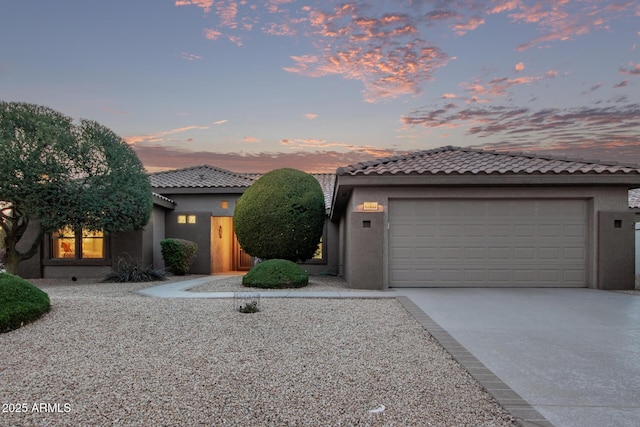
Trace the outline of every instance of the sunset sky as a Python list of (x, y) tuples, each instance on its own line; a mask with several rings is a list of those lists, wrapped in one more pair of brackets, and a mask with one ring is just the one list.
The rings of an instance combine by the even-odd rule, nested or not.
[(640, 163), (640, 5), (639, 1), (552, 0), (388, 0), (384, 1), (204, 0), (4, 0), (0, 6), (0, 100), (43, 104), (74, 117), (96, 120), (114, 130), (131, 144), (149, 171), (208, 164), (240, 172), (262, 172), (281, 167), (293, 167), (311, 172), (333, 172), (337, 167), (377, 158), (449, 145), (541, 153)]

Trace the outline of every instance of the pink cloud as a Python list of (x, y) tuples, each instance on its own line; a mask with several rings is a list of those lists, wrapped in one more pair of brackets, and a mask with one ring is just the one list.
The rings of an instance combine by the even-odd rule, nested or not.
[(167, 136), (178, 134), (192, 130), (204, 130), (209, 128), (208, 126), (204, 126), (190, 125), (192, 126), (187, 126), (159, 132), (148, 134), (128, 136), (123, 138), (128, 144), (133, 145), (140, 143), (151, 143), (149, 142), (157, 143), (165, 141)]
[(476, 106), (461, 108), (451, 102), (442, 108), (427, 108), (414, 111), (402, 119), (407, 129), (416, 126), (424, 127), (429, 129), (463, 127), (467, 129), (466, 134), (478, 138), (490, 138), (497, 141), (483, 146), (495, 148), (515, 148), (538, 151), (542, 141), (552, 141), (552, 146), (559, 149), (578, 151), (586, 147), (636, 146), (636, 155), (640, 154), (640, 108), (640, 104), (627, 102), (625, 97), (612, 99), (603, 106), (593, 107), (589, 106), (573, 108), (549, 108), (537, 110), (519, 107), (499, 106)]
[(262, 141), (258, 138), (249, 136), (245, 136), (243, 139), (243, 142), (250, 143), (257, 143)]
[(175, 0), (174, 6), (184, 6), (193, 5), (201, 8), (207, 13), (209, 13), (214, 2), (214, 0)]
[(329, 151), (317, 151), (313, 152), (299, 151), (285, 153), (279, 152), (239, 153), (224, 153), (201, 151), (193, 151), (171, 147), (152, 145), (135, 145), (133, 148), (147, 170), (151, 172), (208, 164), (237, 172), (254, 173), (264, 173), (278, 168), (289, 167), (312, 173), (334, 173), (338, 167), (350, 165), (380, 157), (387, 157), (406, 153), (395, 150), (377, 148), (369, 150), (343, 152)]
[[(242, 35), (257, 29), (270, 36), (307, 36), (313, 44), (313, 51), (291, 56), (293, 63), (282, 68), (286, 71), (314, 78), (335, 75), (362, 83), (365, 101), (372, 102), (421, 93), (425, 84), (433, 80), (437, 70), (447, 65), (453, 58), (438, 46), (427, 42), (437, 25), (439, 34), (444, 30), (459, 37), (474, 31), (486, 22), (490, 15), (505, 14), (513, 24), (533, 26), (540, 34), (514, 48), (521, 50), (545, 46), (553, 42), (571, 40), (599, 29), (607, 29), (615, 19), (634, 13), (640, 13), (640, 8), (630, 0), (605, 4), (595, 0), (547, 0), (543, 1), (497, 0), (486, 2), (475, 0), (427, 0), (416, 2), (391, 2), (396, 9), (382, 8), (374, 2), (355, 0), (346, 3), (318, 2), (301, 6), (293, 0), (264, 0), (257, 2), (242, 0), (175, 0), (176, 6), (194, 5), (210, 12), (217, 21), (204, 31), (204, 36), (211, 40), (225, 39), (240, 47), (247, 38)], [(486, 100), (476, 95), (470, 98), (469, 102), (482, 102)], [(636, 74), (636, 69), (621, 68), (622, 73)], [(524, 63), (516, 64), (516, 72), (524, 71)]]
[(305, 117), (308, 119), (312, 120), (317, 118), (318, 116), (318, 114), (307, 113), (306, 112)]
[(203, 30), (204, 37), (210, 40), (217, 40), (223, 34), (219, 31), (214, 29), (208, 28), (207, 28)]
[(640, 63), (639, 63), (634, 66), (633, 64), (630, 64), (630, 68), (620, 68), (620, 73), (628, 75), (640, 75)]
[(484, 18), (477, 16), (471, 16), (466, 22), (462, 22), (455, 24), (453, 28), (455, 32), (458, 36), (462, 36), (468, 32), (477, 29), (481, 25), (485, 23)]
[(566, 41), (591, 32), (597, 29), (607, 28), (609, 22), (626, 13), (632, 8), (633, 2), (610, 4), (603, 6), (601, 2), (591, 1), (574, 2), (567, 0), (550, 0), (546, 2), (525, 3), (521, 2), (509, 2), (509, 7), (500, 11), (510, 11), (509, 17), (515, 22), (534, 24), (538, 26), (541, 36), (522, 44), (516, 48), (521, 51), (545, 43), (557, 41)]

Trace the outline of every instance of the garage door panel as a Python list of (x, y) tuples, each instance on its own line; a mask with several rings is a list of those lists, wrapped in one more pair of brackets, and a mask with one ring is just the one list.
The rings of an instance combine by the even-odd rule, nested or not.
[(568, 224), (563, 227), (563, 236), (569, 238), (573, 238), (584, 239), (586, 231), (583, 224)]
[(537, 235), (537, 228), (535, 225), (519, 223), (521, 224), (516, 223), (513, 227), (513, 236), (520, 238), (535, 238)]
[(563, 249), (563, 260), (574, 260), (580, 262), (586, 261), (586, 253), (585, 248), (581, 247), (571, 248), (572, 247), (567, 247)]
[(517, 247), (513, 249), (513, 253), (514, 259), (519, 260), (531, 260), (535, 258), (535, 248), (529, 247)]
[(486, 248), (482, 247), (465, 247), (464, 259), (471, 261), (479, 261), (487, 259), (487, 253)]
[(542, 247), (538, 249), (538, 259), (543, 260), (556, 260), (560, 259), (560, 252), (561, 248), (553, 247)]
[(389, 235), (389, 274), (390, 286), (563, 286), (586, 287), (588, 209), (586, 200), (496, 200), (492, 199), (428, 200), (392, 200), (389, 205), (390, 230)]

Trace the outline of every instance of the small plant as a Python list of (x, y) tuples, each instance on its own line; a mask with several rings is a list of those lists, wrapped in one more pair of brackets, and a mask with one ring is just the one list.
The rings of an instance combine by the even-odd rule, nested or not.
[(244, 293), (240, 292), (238, 293), (234, 293), (234, 305), (235, 309), (241, 313), (255, 313), (260, 311), (259, 305), (260, 299), (260, 295), (256, 293)]
[(239, 312), (244, 313), (255, 313), (259, 311), (258, 304), (258, 302), (254, 300), (255, 301), (250, 301), (245, 303), (244, 305), (240, 305), (238, 309)]
[(255, 266), (243, 277), (242, 282), (243, 286), (250, 287), (278, 289), (289, 288), (300, 288), (308, 285), (309, 275), (302, 267), (291, 261), (280, 259), (272, 259), (260, 263)]
[(7, 273), (0, 273), (0, 333), (7, 332), (18, 328), (37, 319), (50, 310), (50, 300), (47, 294), (27, 281), (17, 276)]
[(197, 244), (188, 240), (173, 238), (169, 238), (161, 241), (161, 251), (167, 269), (173, 274), (181, 276), (187, 274), (188, 271), (196, 256), (197, 250)]
[(121, 257), (118, 261), (117, 268), (105, 276), (103, 280), (105, 282), (117, 282), (121, 283), (128, 282), (144, 282), (165, 280), (167, 273), (163, 270), (153, 269), (152, 266), (142, 266), (138, 263), (130, 259), (126, 259)]

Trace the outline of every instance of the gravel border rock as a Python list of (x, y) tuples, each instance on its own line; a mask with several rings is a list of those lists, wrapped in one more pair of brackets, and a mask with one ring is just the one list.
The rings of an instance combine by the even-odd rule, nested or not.
[(27, 411), (0, 413), (0, 425), (66, 426), (89, 425), (146, 426), (150, 425), (305, 426), (407, 426), (426, 425), (453, 426), (516, 426), (512, 417), (435, 341), (395, 299), (263, 299), (260, 313), (244, 314), (235, 311), (231, 299), (155, 299), (133, 294), (141, 284), (60, 284), (40, 285), (51, 297), (53, 310), (35, 323), (0, 336), (0, 357), (4, 364), (0, 374), (0, 404), (19, 405)]

